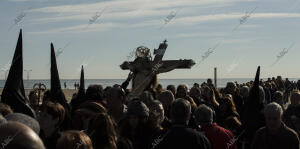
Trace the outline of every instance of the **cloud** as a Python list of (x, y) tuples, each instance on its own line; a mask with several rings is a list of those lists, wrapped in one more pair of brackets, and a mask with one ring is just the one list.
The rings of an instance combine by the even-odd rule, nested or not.
[(7, 1), (14, 2), (24, 2), (29, 0), (9, 0)]
[[(35, 23), (43, 23), (64, 21), (77, 20), (86, 20), (92, 15), (96, 12), (106, 7), (108, 7), (102, 19), (133, 19), (131, 18), (158, 16), (162, 17), (164, 14), (169, 15), (170, 11), (182, 8), (184, 9), (184, 13), (199, 11), (199, 7), (214, 7), (214, 8), (226, 5), (230, 5), (239, 0), (186, 0), (185, 1), (179, 0), (112, 0), (110, 1), (106, 1), (94, 3), (70, 5), (64, 5), (52, 6), (34, 9), (31, 10), (31, 12), (40, 13), (44, 13), (48, 15), (46, 18), (38, 19), (34, 20)], [(63, 16), (59, 16), (56, 14), (64, 14)], [(254, 1), (252, 0), (244, 0), (247, 1)]]
[[(123, 23), (120, 21), (115, 20), (105, 23), (96, 24), (92, 24), (86, 29), (88, 22), (86, 17), (84, 24), (66, 27), (59, 28), (46, 31), (38, 32), (34, 33), (56, 33), (67, 32), (78, 33), (96, 31), (106, 31), (110, 29), (117, 28), (128, 28), (147, 27), (147, 26), (151, 27), (155, 27), (160, 28), (163, 24), (163, 19), (157, 19), (145, 20), (140, 22), (134, 21), (127, 23)], [(244, 15), (243, 13), (233, 13), (229, 14), (224, 14), (206, 15), (190, 16), (186, 16), (175, 18), (167, 25), (175, 27), (180, 26), (180, 27), (185, 26), (196, 25), (202, 23), (206, 23), (223, 21), (236, 19), (238, 25), (238, 19)], [(272, 19), (277, 18), (275, 19), (282, 18), (300, 18), (300, 13), (256, 13), (251, 16), (250, 20), (251, 19)], [(175, 35), (178, 37), (196, 37), (201, 35), (197, 33), (190, 33), (192, 34), (187, 34)], [(254, 28), (259, 27), (259, 25), (244, 24), (245, 28)], [(78, 19), (82, 19), (85, 17), (79, 16), (69, 16)], [(98, 19), (103, 21), (103, 17), (105, 17), (105, 13)], [(68, 19), (68, 17), (65, 18)]]
[(209, 32), (211, 33), (203, 32), (195, 32), (191, 33), (180, 33), (173, 36), (171, 37), (176, 38), (185, 38), (200, 37), (222, 37), (226, 34), (222, 33), (213, 33)]
[(67, 33), (79, 33), (92, 32), (96, 31), (99, 32), (104, 31), (118, 27), (122, 25), (123, 24), (109, 23), (104, 23), (100, 24), (89, 24), (91, 25), (86, 24), (78, 25), (67, 27), (58, 28), (44, 31), (30, 32), (27, 33), (36, 34), (50, 34)]

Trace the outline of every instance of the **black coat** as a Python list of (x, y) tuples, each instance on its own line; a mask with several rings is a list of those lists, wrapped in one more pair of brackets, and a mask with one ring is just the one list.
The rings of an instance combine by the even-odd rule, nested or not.
[(185, 126), (174, 125), (169, 129), (163, 131), (159, 134), (154, 137), (151, 142), (150, 145), (149, 149), (168, 149), (166, 148), (173, 149), (209, 149), (211, 148), (210, 143), (206, 137), (201, 133)]

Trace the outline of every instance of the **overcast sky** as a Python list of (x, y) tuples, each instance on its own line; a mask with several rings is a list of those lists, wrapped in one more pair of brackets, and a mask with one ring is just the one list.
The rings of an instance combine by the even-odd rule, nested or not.
[[(119, 66), (122, 62), (127, 60), (131, 52), (139, 46), (143, 45), (153, 50), (166, 38), (169, 45), (163, 59), (192, 59), (197, 63), (192, 69), (176, 70), (159, 76), (162, 78), (202, 78), (213, 77), (213, 68), (217, 66), (219, 78), (253, 78), (258, 65), (261, 65), (262, 77), (267, 77), (281, 75), (285, 77), (299, 78), (300, 72), (298, 65), (300, 61), (299, 39), (300, 33), (300, 0), (294, 0), (101, 0), (0, 0), (0, 69), (5, 71), (11, 62), (16, 45), (19, 29), (23, 28), (23, 41), (24, 69), (32, 69), (30, 75), (31, 79), (49, 79), (50, 61), (50, 43), (53, 42), (58, 55), (57, 59), (59, 72), (62, 79), (68, 79), (79, 78), (79, 67), (84, 64), (86, 78), (104, 79), (115, 78), (126, 78), (128, 71), (121, 70)], [(0, 79), (4, 79), (4, 71), (0, 71)]]

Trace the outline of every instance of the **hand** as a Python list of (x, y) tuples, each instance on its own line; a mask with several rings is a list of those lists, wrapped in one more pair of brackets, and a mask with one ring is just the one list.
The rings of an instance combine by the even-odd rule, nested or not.
[(135, 73), (131, 72), (128, 74), (127, 80), (129, 80), (129, 81), (133, 78), (134, 74)]

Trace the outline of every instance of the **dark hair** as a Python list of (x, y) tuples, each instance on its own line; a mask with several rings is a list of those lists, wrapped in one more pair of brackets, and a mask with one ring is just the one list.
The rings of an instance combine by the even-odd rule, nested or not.
[(5, 104), (0, 102), (0, 115), (1, 113), (4, 117), (5, 116), (9, 114), (13, 113), (13, 111), (9, 105)]
[(171, 106), (171, 116), (172, 120), (176, 123), (187, 123), (189, 119), (188, 119), (191, 113), (191, 106), (190, 102), (184, 99), (179, 98), (174, 101), (173, 102)]
[(234, 102), (231, 98), (227, 97), (223, 97), (225, 98), (221, 98), (220, 102), (222, 103), (220, 104), (225, 104), (228, 108), (230, 111), (230, 113), (237, 112), (236, 109), (235, 103)]
[[(182, 84), (178, 85), (176, 93), (176, 98), (177, 98), (179, 94), (179, 91), (182, 90), (184, 91), (184, 96), (187, 96), (188, 89), (186, 85), (185, 84)], [(179, 97), (180, 98), (185, 98), (183, 97)]]
[(46, 101), (42, 104), (41, 109), (41, 111), (47, 110), (45, 111), (54, 118), (58, 118), (59, 120), (57, 126), (59, 126), (64, 121), (65, 115), (65, 111), (64, 107), (60, 104), (56, 102)]
[(115, 129), (116, 125), (109, 115), (102, 113), (100, 113), (96, 115), (90, 120), (87, 132), (92, 140), (94, 148), (97, 149), (99, 148), (116, 149), (117, 145), (117, 136), (116, 131)]
[(80, 131), (77, 131), (73, 130), (71, 131), (67, 131), (63, 132), (61, 136), (58, 140), (56, 145), (56, 149), (93, 149), (92, 142), (90, 138), (84, 133)]
[(176, 88), (175, 85), (168, 85), (167, 88), (167, 90), (171, 91), (175, 97), (176, 92)]
[(102, 100), (104, 96), (104, 91), (102, 85), (90, 85), (86, 91), (86, 99), (89, 100)]

